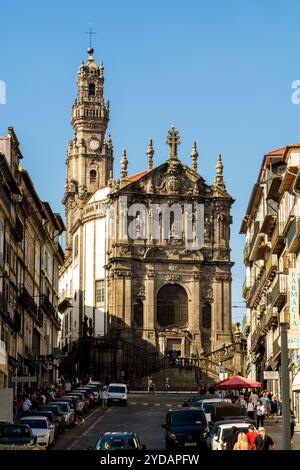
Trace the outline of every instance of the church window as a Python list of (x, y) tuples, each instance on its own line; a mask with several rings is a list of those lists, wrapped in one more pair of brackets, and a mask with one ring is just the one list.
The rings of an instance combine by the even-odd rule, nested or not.
[(160, 289), (157, 296), (157, 320), (160, 325), (164, 327), (175, 325), (179, 327), (185, 326), (188, 320), (188, 297), (186, 292), (184, 288), (176, 284), (167, 284)]
[(94, 96), (95, 94), (95, 84), (93, 83), (89, 83), (89, 96)]
[(105, 291), (104, 280), (98, 280), (97, 279), (95, 288), (96, 292), (96, 303), (97, 305), (102, 304), (104, 304), (105, 296)]
[(205, 304), (202, 308), (202, 324), (203, 328), (211, 329), (211, 305), (209, 304)]
[(97, 174), (96, 170), (91, 170), (90, 173), (90, 184), (92, 184), (96, 183), (97, 175)]
[(143, 304), (142, 300), (138, 299), (134, 304), (134, 323), (136, 328), (143, 328)]

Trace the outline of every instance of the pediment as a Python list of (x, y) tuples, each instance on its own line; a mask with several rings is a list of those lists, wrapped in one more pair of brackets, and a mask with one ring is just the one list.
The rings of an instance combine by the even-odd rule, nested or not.
[(173, 196), (179, 195), (186, 196), (206, 196), (211, 192), (211, 188), (207, 185), (202, 177), (185, 165), (178, 161), (173, 162), (167, 162), (145, 173), (138, 179), (132, 182), (130, 182), (119, 191), (122, 192), (132, 192), (152, 194), (152, 193)]

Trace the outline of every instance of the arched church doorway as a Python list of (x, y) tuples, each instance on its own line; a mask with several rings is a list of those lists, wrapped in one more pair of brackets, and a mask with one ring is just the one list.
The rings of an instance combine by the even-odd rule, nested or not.
[(159, 291), (157, 295), (157, 321), (161, 327), (167, 327), (173, 325), (180, 327), (184, 327), (188, 321), (188, 297), (186, 292), (184, 288), (177, 284), (167, 284), (162, 287)]

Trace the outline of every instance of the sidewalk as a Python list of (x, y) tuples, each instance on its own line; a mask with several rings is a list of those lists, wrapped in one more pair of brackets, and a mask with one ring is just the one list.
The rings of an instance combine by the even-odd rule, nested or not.
[[(282, 418), (278, 416), (278, 423), (276, 424), (269, 419), (265, 420), (265, 424), (264, 427), (266, 428), (267, 432), (273, 440), (275, 444), (276, 448), (276, 450), (281, 450), (282, 440)], [(291, 446), (292, 450), (300, 450), (300, 424), (298, 423), (295, 428), (294, 436), (293, 437)]]

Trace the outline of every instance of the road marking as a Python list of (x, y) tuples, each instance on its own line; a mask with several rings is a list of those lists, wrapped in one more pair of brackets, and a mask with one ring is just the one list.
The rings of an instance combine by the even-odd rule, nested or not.
[(137, 405), (137, 403), (135, 402), (129, 402), (129, 405)]
[(170, 404), (166, 404), (167, 407), (172, 407), (172, 405)]
[(160, 406), (160, 403), (155, 403), (154, 406)]
[(142, 402), (143, 406), (148, 406), (148, 403), (144, 403), (146, 402), (143, 403)]
[(69, 446), (68, 446), (66, 450), (70, 450), (84, 437), (106, 416), (107, 413), (111, 412), (111, 408), (108, 408), (106, 412), (97, 419), (93, 425), (86, 429), (86, 431), (77, 439)]

